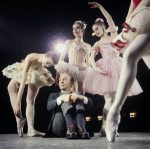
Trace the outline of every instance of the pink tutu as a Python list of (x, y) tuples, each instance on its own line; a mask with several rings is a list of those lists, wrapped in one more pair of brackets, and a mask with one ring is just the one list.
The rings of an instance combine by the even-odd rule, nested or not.
[[(99, 59), (96, 63), (97, 68), (98, 67), (101, 67), (103, 72), (104, 71), (108, 73), (105, 75), (101, 74), (93, 69), (92, 67), (87, 70), (87, 74), (84, 80), (83, 84), (83, 88), (84, 92), (87, 92), (92, 94), (96, 94), (103, 95), (104, 93), (111, 92), (116, 92), (117, 90), (119, 80), (121, 72), (122, 66), (123, 58), (117, 56), (117, 52), (116, 55), (114, 52), (116, 51), (112, 51), (111, 46), (106, 45), (100, 50), (102, 55), (104, 58)], [(142, 92), (142, 90), (137, 80), (138, 79), (135, 79), (131, 88), (127, 96), (136, 95)], [(107, 58), (106, 56), (105, 54), (107, 54)], [(105, 46), (105, 50), (104, 48)], [(109, 50), (108, 48), (109, 46)]]

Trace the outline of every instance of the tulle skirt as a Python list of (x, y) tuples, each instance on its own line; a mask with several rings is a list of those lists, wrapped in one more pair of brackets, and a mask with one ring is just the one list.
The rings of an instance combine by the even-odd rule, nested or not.
[(84, 78), (85, 78), (87, 69), (89, 67), (84, 67), (81, 71), (78, 66), (64, 62), (65, 61), (63, 61), (59, 62), (56, 66), (55, 64), (55, 70), (56, 68), (57, 72), (62, 73), (66, 72), (67, 73), (73, 77), (73, 78), (79, 82), (83, 82)]
[(84, 79), (85, 78), (88, 67), (85, 66), (83, 69), (79, 69), (79, 67), (75, 65), (68, 63), (67, 63), (63, 61), (60, 62), (56, 65), (55, 66), (56, 71), (59, 73), (63, 73), (65, 72), (72, 76), (74, 78), (74, 82), (73, 87), (74, 87), (74, 91), (78, 91), (78, 82), (79, 82), (83, 83)]
[[(28, 71), (27, 80), (26, 79), (26, 84), (31, 84), (37, 86), (35, 87), (50, 86), (54, 83), (54, 80), (51, 74), (47, 69), (43, 67), (31, 66)], [(22, 75), (24, 64), (25, 63), (21, 63), (17, 62), (11, 65), (8, 65), (7, 67), (2, 70), (4, 77), (5, 75), (8, 79), (9, 78), (16, 80), (19, 83), (21, 83), (22, 77), (23, 73)]]
[[(116, 92), (117, 90), (119, 80), (121, 72), (122, 65), (123, 59), (120, 57), (115, 57), (113, 58), (103, 58), (97, 61), (96, 64), (97, 67), (101, 67), (103, 71), (105, 71), (108, 73), (105, 75), (101, 74), (94, 70), (92, 67), (87, 70), (87, 73), (83, 83), (83, 88), (84, 92), (89, 92), (87, 93), (95, 94), (104, 95), (104, 93), (112, 92)], [(128, 96), (136, 95), (142, 92), (142, 89), (139, 84), (137, 80), (138, 79), (135, 79), (133, 84), (128, 94)]]

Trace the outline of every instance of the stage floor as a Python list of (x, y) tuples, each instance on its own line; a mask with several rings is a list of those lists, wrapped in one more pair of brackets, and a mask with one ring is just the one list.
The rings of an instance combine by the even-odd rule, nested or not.
[(27, 135), (25, 133), (23, 138), (19, 138), (17, 134), (0, 134), (0, 149), (47, 149), (51, 148), (56, 149), (65, 149), (69, 148), (74, 149), (99, 149), (150, 149), (150, 133), (120, 133), (120, 137), (116, 138), (116, 142), (114, 143), (108, 143), (106, 140), (106, 138), (98, 137), (98, 133), (95, 133), (95, 136), (93, 137), (89, 140), (68, 140), (64, 138), (51, 138), (31, 137), (27, 137)]

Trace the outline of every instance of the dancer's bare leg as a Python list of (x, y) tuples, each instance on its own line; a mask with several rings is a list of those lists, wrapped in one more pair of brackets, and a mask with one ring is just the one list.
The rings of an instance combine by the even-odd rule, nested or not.
[[(106, 121), (107, 115), (111, 106), (112, 106), (113, 100), (114, 102), (116, 92), (111, 92), (113, 93), (104, 93), (105, 104), (103, 110), (103, 117), (102, 124), (99, 136), (104, 137), (102, 136), (106, 136), (105, 129), (106, 125)], [(120, 121), (120, 116), (119, 114), (118, 121), (119, 123)], [(117, 136), (119, 136), (118, 131), (117, 132)]]
[(113, 94), (111, 93), (104, 93), (105, 104), (103, 110), (103, 117), (102, 124), (99, 136), (106, 136), (105, 132), (106, 122), (107, 115), (109, 110), (112, 105), (114, 98)]
[[(19, 87), (20, 84), (18, 83), (13, 79), (12, 79), (9, 84), (8, 87), (7, 87), (10, 99), (13, 110), (15, 109), (17, 96), (18, 95), (17, 91)], [(26, 119), (21, 116), (20, 118), (18, 117), (16, 117), (17, 127), (17, 131), (20, 137), (23, 137), (23, 126), (25, 125)], [(20, 107), (21, 109), (21, 106)]]
[(28, 85), (27, 97), (27, 101), (26, 114), (27, 119), (28, 131), (27, 135), (29, 136), (33, 136), (44, 135), (44, 133), (41, 133), (35, 130), (34, 129), (34, 112), (35, 114), (34, 110), (35, 100), (39, 90), (39, 88), (38, 88), (33, 85)]
[(117, 118), (119, 113), (130, 89), (133, 82), (136, 76), (137, 70), (137, 64), (140, 59), (146, 54), (150, 51), (150, 35), (148, 34), (139, 34), (133, 41), (126, 50), (124, 55), (123, 58), (123, 65), (122, 69), (119, 83), (117, 91), (115, 100), (109, 111), (108, 116), (107, 114), (106, 129), (107, 140), (110, 142), (114, 142), (115, 140), (115, 133), (117, 125)]

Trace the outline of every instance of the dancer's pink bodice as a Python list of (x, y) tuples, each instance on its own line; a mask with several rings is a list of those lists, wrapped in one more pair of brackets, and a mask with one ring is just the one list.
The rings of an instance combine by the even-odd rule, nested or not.
[(139, 4), (142, 0), (133, 0), (134, 8), (135, 9)]
[(109, 43), (105, 43), (101, 45), (99, 49), (98, 47), (100, 53), (101, 53), (102, 58), (109, 58), (118, 57), (119, 56), (119, 52), (115, 50), (114, 49)]

